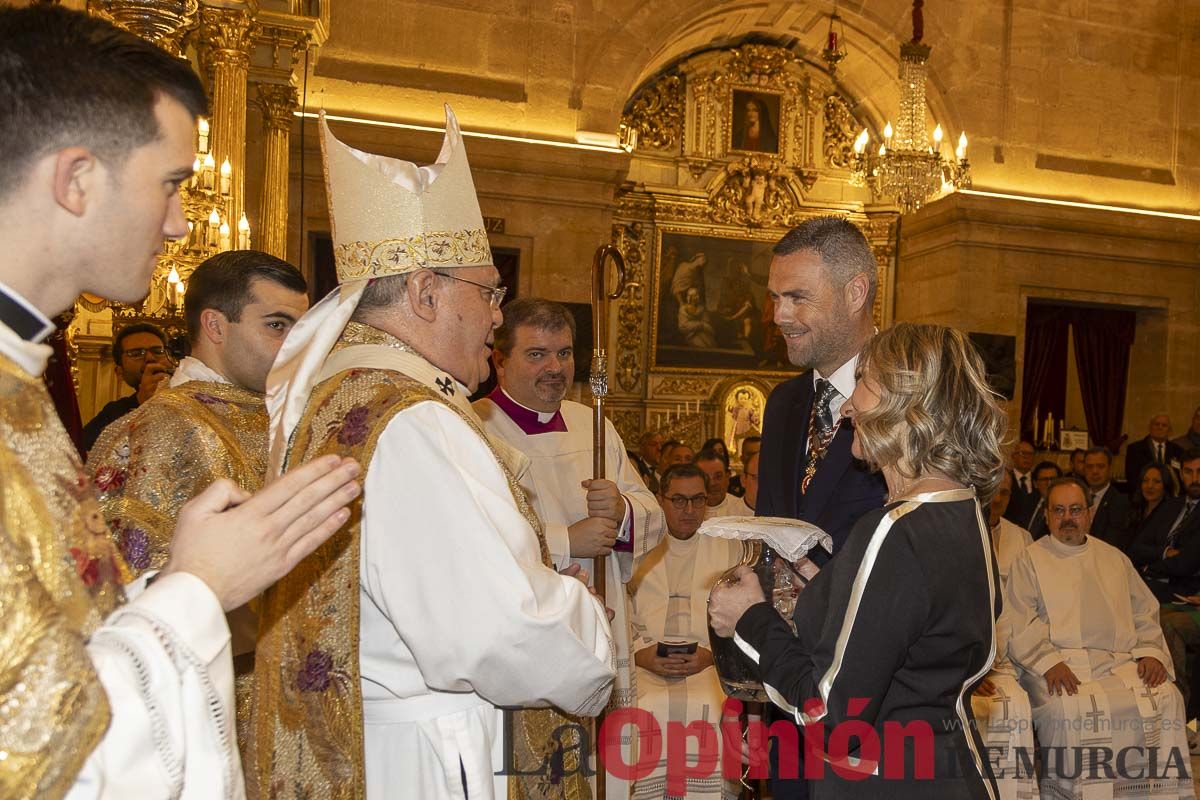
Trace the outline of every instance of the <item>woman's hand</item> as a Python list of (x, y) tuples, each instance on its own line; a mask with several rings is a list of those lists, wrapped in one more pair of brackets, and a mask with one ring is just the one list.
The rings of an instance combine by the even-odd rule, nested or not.
[(712, 591), (709, 602), (709, 619), (714, 631), (720, 636), (728, 638), (732, 637), (737, 623), (745, 612), (752, 606), (765, 601), (761, 587), (755, 574), (748, 566), (740, 566), (734, 574), (738, 581), (733, 584), (716, 586)]

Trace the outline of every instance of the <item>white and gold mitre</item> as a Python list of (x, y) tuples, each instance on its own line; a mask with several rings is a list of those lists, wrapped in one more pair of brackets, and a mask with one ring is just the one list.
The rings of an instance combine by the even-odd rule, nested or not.
[(449, 105), (445, 105), (446, 127), (442, 148), (435, 163), (421, 168), (414, 163), (355, 150), (333, 136), (322, 114), (321, 137), (336, 267), (339, 283), (411, 272), (424, 268), (448, 268), (493, 265), (492, 258), (460, 129)]

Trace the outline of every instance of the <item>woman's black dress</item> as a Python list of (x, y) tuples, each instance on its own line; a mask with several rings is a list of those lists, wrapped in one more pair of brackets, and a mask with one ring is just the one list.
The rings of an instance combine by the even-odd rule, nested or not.
[[(823, 765), (824, 777), (810, 782), (815, 798), (999, 798), (971, 712), (970, 690), (990, 668), (994, 655), (994, 621), (1001, 607), (990, 539), (972, 489), (926, 493), (861, 517), (843, 548), (801, 594), (794, 615), (796, 635), (768, 602), (751, 607), (737, 624), (735, 641), (759, 666), (760, 676), (774, 702), (805, 724), (806, 700), (824, 701), (824, 764), (806, 754), (806, 775)], [(864, 728), (874, 732), (880, 753), (877, 769), (859, 781), (843, 774), (855, 769), (845, 758), (870, 757), (871, 747), (862, 743)]]

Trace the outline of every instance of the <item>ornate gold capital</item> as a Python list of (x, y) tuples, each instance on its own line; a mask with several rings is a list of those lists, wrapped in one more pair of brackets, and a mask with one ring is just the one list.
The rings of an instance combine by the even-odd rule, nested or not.
[(220, 65), (249, 69), (250, 34), (253, 22), (252, 16), (248, 10), (205, 7), (200, 13), (199, 37), (196, 43), (202, 61), (208, 71)]
[(257, 87), (256, 102), (262, 110), (265, 123), (269, 129), (277, 129), (290, 130), (291, 123), (293, 114), (298, 107), (297, 93), (294, 87), (284, 84), (271, 84), (259, 83)]
[(198, 0), (88, 0), (88, 11), (94, 15), (107, 19), (119, 27), (155, 44), (173, 55), (179, 55), (182, 51), (182, 38), (195, 25), (198, 8)]

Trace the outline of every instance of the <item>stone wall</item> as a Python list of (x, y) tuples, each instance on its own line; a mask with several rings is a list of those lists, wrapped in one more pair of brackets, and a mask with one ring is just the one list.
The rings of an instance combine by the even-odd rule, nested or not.
[[(1149, 418), (1155, 413), (1170, 413), (1178, 436), (1189, 424), (1200, 393), (1200, 221), (955, 194), (902, 219), (895, 299), (895, 320), (931, 322), (955, 326), (966, 331), (1016, 336), (1017, 395), (1009, 414), (1015, 426), (1019, 412), (1026, 306), (1034, 298), (1122, 307), (1137, 312), (1137, 329), (1132, 351), (1124, 430), (1130, 441), (1144, 437)], [(1067, 420), (1085, 426), (1084, 420)]]

